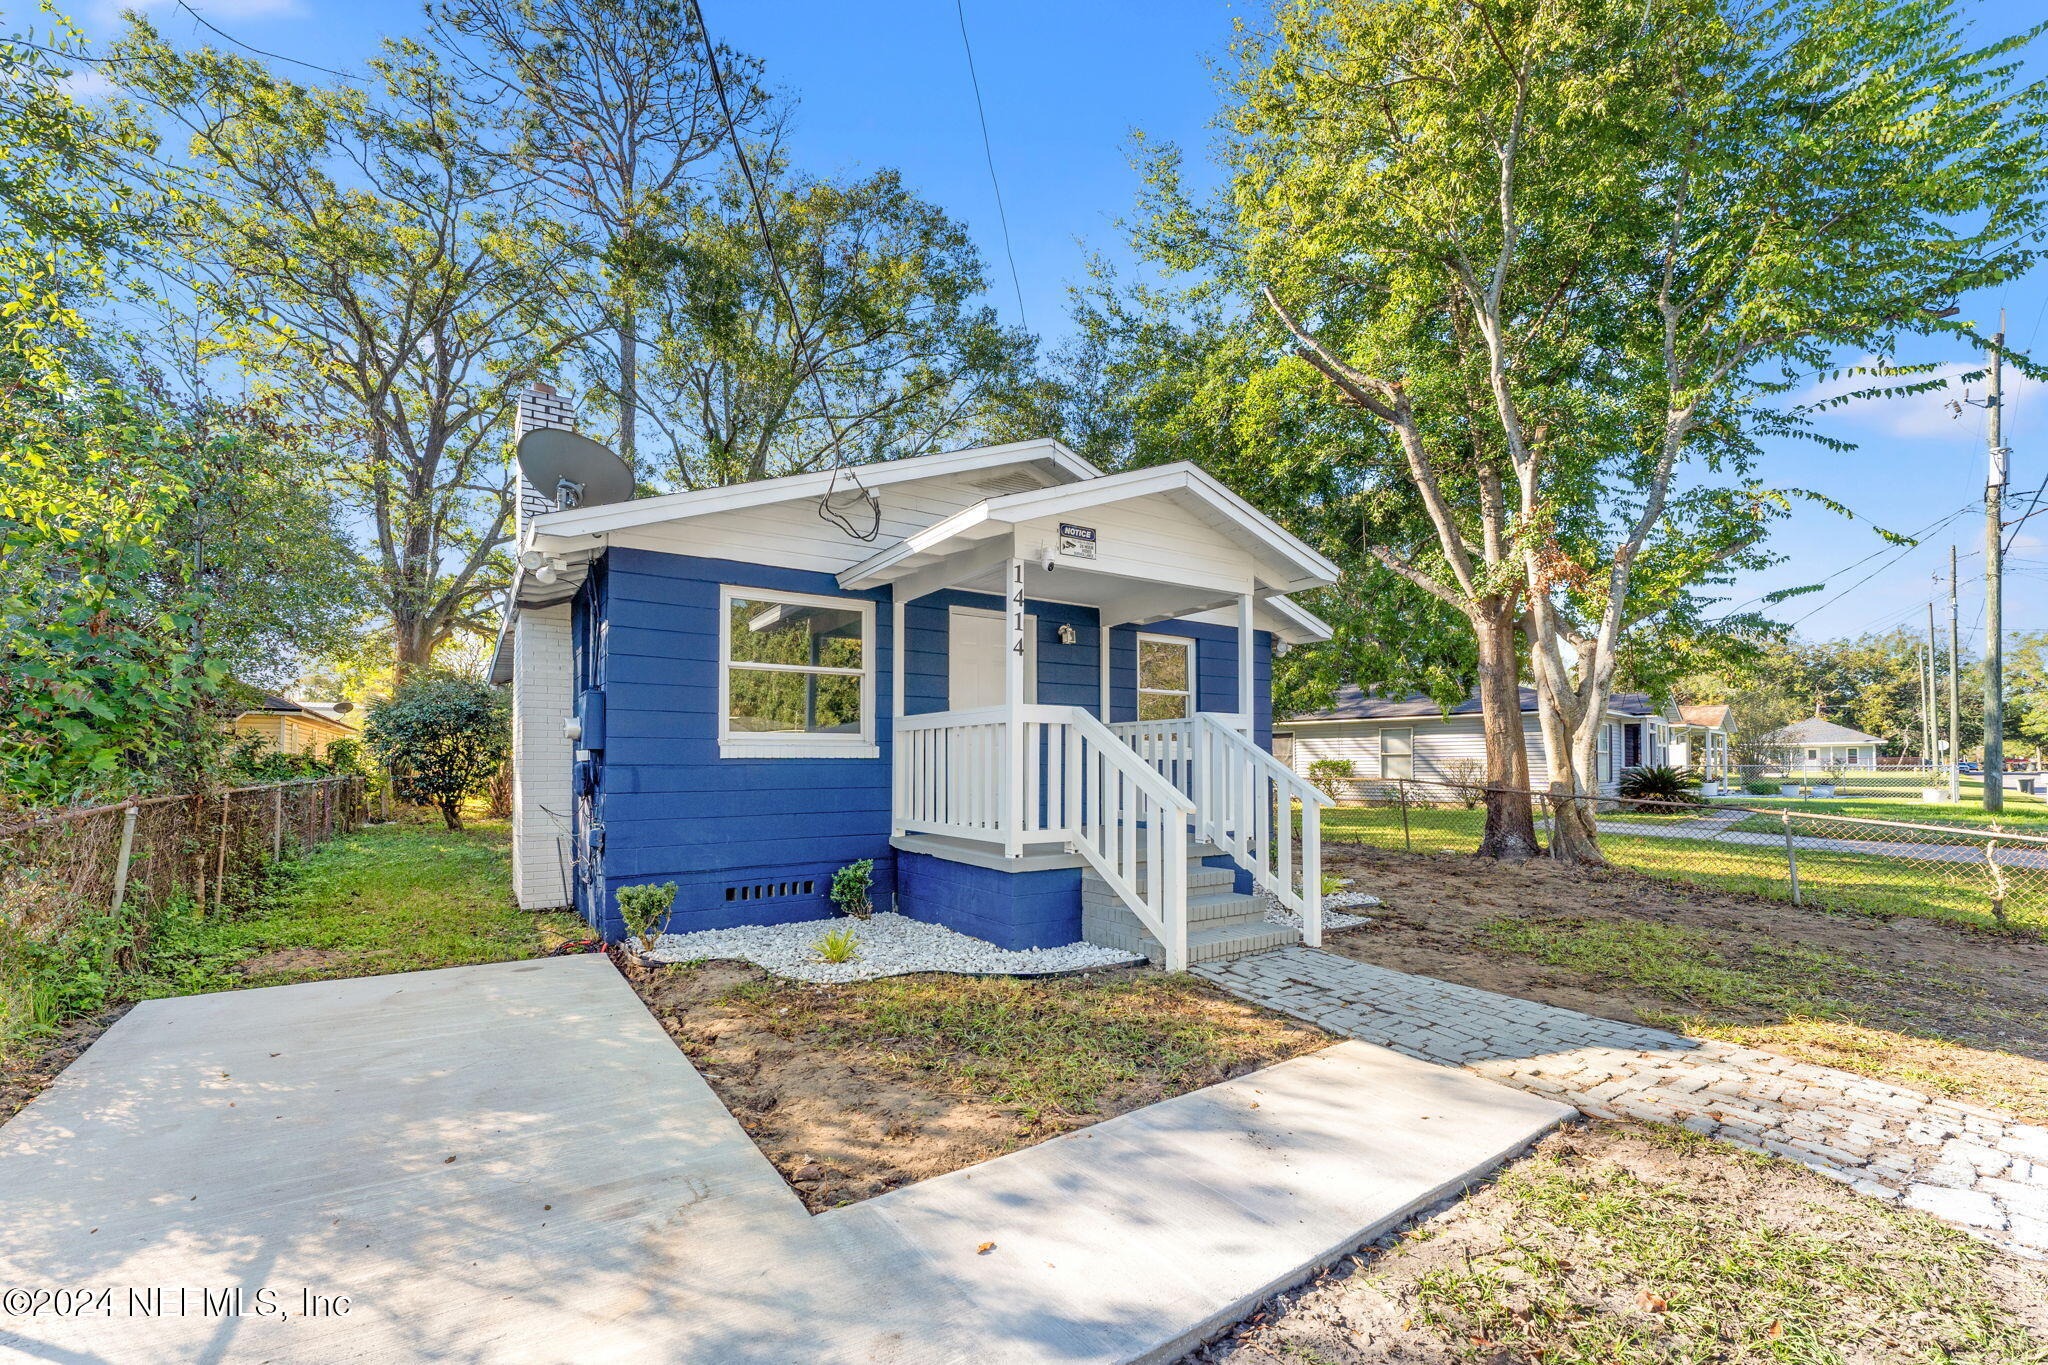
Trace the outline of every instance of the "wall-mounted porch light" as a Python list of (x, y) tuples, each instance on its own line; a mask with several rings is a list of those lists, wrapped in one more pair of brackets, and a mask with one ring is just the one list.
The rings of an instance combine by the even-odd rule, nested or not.
[(1057, 637), (1060, 644), (1071, 645), (1078, 643), (1078, 631), (1070, 624), (1062, 623), (1057, 628)]

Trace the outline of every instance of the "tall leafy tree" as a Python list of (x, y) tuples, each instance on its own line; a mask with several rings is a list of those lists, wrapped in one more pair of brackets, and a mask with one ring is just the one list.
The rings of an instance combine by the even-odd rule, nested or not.
[(826, 466), (923, 453), (948, 440), (1005, 439), (1040, 411), (1031, 337), (1003, 326), (981, 299), (987, 284), (984, 267), (965, 228), (903, 187), (899, 174), (885, 170), (851, 181), (823, 179), (794, 172), (772, 144), (756, 156), (768, 233), (764, 241), (747, 184), (737, 170), (727, 173), (692, 207), (663, 250), (672, 259), (649, 306), (655, 329), (641, 388), (648, 420), (674, 449), (662, 474), (683, 488), (742, 482)]
[(548, 189), (562, 217), (582, 227), (602, 272), (601, 310), (611, 351), (590, 353), (584, 371), (601, 382), (591, 395), (617, 409), (619, 454), (637, 464), (641, 408), (640, 379), (643, 313), (669, 259), (659, 245), (693, 200), (691, 177), (730, 137), (732, 123), (745, 130), (763, 115), (767, 102), (754, 61), (720, 46), (715, 80), (694, 8), (671, 0), (463, 0), (430, 6), (428, 42), (445, 51), (510, 139), (480, 148), (483, 155), (503, 155)]
[[(1755, 472), (1759, 436), (1808, 434), (1802, 414), (1772, 411), (1771, 399), (1844, 347), (1891, 356), (1905, 334), (1964, 331), (1949, 301), (2027, 268), (2040, 232), (2042, 90), (2017, 86), (2013, 55), (2025, 36), (1973, 47), (1954, 4), (1805, 0), (1757, 7), (1726, 0), (1284, 0), (1269, 29), (1242, 40), (1225, 123), (1225, 188), (1206, 208), (1180, 192), (1176, 153), (1154, 158), (1150, 241), (1169, 264), (1226, 278), (1325, 380), (1330, 401), (1370, 413), (1400, 445), (1408, 483), (1435, 536), (1371, 549), (1392, 572), (1467, 618), (1475, 634), (1493, 780), (1521, 732), (1505, 715), (1520, 634), (1536, 684), (1553, 793), (1572, 799), (1594, 792), (1597, 737), (1630, 637), (1718, 574), (1759, 562), (1756, 546), (1793, 491), (1770, 488)], [(1590, 802), (1562, 799), (1552, 853), (1598, 860)]]
[(553, 369), (582, 335), (560, 300), (575, 285), (576, 254), (535, 185), (507, 159), (475, 156), (457, 79), (415, 44), (394, 44), (367, 83), (321, 88), (286, 82), (260, 63), (209, 49), (179, 52), (137, 17), (109, 69), (188, 135), (185, 150), (197, 187), (181, 201), (182, 269), (211, 320), (201, 358), (239, 362), (256, 390), (300, 423), (323, 424), (338, 460), (337, 481), (367, 525), (365, 560), (400, 674), (424, 665), (457, 632), (479, 629), (505, 576), (496, 554), (508, 538), (513, 503), (507, 444), (514, 393)]
[(1462, 619), (1432, 599), (1419, 602), (1369, 551), (1394, 522), (1414, 514), (1397, 476), (1399, 451), (1363, 412), (1326, 402), (1318, 376), (1256, 319), (1232, 312), (1228, 296), (1201, 284), (1183, 289), (1124, 282), (1098, 260), (1087, 285), (1074, 293), (1074, 337), (1060, 353), (1063, 404), (1058, 425), (1074, 448), (1105, 469), (1127, 469), (1185, 460), (1209, 470), (1341, 566), (1340, 582), (1303, 600), (1334, 628), (1328, 644), (1290, 651), (1273, 664), (1276, 715), (1325, 706), (1339, 685), (1366, 678), (1390, 692), (1425, 691), (1448, 706), (1469, 694), (1476, 678), (1472, 638)]

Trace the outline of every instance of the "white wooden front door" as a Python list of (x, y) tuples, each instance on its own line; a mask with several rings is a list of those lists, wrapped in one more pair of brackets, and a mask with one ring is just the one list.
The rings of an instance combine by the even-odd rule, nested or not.
[[(953, 606), (949, 614), (948, 710), (959, 710), (1002, 705), (1004, 701), (1004, 620), (1001, 612)], [(1025, 703), (1036, 701), (1036, 616), (1026, 615)]]

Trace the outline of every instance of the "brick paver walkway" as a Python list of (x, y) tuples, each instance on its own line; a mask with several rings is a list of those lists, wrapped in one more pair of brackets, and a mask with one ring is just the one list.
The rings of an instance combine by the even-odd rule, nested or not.
[(2025, 1254), (2048, 1257), (2048, 1128), (2020, 1124), (1986, 1111), (1755, 1049), (1682, 1036), (1368, 964), (1303, 946), (1193, 968), (1195, 972), (1245, 998), (1335, 1032), (1540, 1094), (1594, 1115), (1668, 1122), (1807, 1165), (1866, 1194), (1925, 1210)]

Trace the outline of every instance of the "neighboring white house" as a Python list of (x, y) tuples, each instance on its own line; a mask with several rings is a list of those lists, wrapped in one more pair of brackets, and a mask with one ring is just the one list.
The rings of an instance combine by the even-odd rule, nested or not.
[(1666, 712), (1667, 728), (1666, 764), (1677, 769), (1697, 772), (1709, 778), (1724, 778), (1731, 762), (1727, 724), (1731, 707), (1724, 704), (1677, 705)]
[(1821, 771), (1834, 769), (1864, 771), (1876, 769), (1884, 740), (1817, 716), (1796, 722), (1763, 737), (1759, 742), (1760, 747), (1772, 751), (1789, 771)]
[[(1356, 782), (1367, 783), (1403, 779), (1465, 783), (1483, 777), (1485, 750), (1479, 700), (1473, 696), (1445, 711), (1433, 700), (1421, 695), (1381, 699), (1349, 685), (1339, 688), (1331, 708), (1298, 714), (1275, 723), (1275, 751), (1305, 776), (1316, 761), (1326, 759), (1350, 761)], [(1640, 766), (1697, 764), (1709, 755), (1726, 758), (1725, 708), (1696, 708), (1692, 717), (1661, 713), (1643, 693), (1619, 693), (1612, 698), (1598, 746), (1598, 780), (1603, 790), (1611, 790), (1624, 769)], [(1523, 687), (1521, 701), (1530, 785), (1541, 789), (1549, 780), (1533, 688)], [(1674, 736), (1683, 735), (1681, 756), (1674, 757)]]

